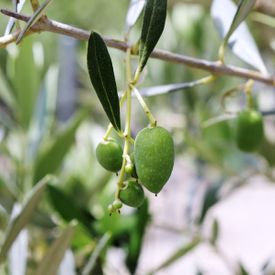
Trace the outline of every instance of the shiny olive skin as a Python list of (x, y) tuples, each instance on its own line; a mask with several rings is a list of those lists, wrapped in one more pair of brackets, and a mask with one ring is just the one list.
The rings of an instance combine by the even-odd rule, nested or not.
[(96, 157), (98, 161), (101, 165), (103, 167), (107, 170), (112, 172), (116, 172), (120, 170), (122, 165), (123, 157), (122, 158), (123, 152), (121, 145), (117, 143), (114, 139), (107, 139), (109, 140), (104, 140), (99, 143), (96, 149)]
[(156, 194), (160, 192), (160, 191), (168, 180), (172, 172), (174, 163), (174, 145), (172, 137), (170, 133), (165, 129), (161, 127), (153, 127), (151, 128), (145, 128), (139, 132), (135, 140), (134, 147), (134, 156), (136, 171), (139, 179), (142, 184), (150, 191)]
[(244, 110), (238, 114), (237, 120), (236, 131), (236, 142), (239, 149), (245, 152), (253, 152), (257, 150), (261, 144), (262, 140), (263, 140), (264, 134), (263, 119), (261, 113), (255, 110), (251, 109), (246, 109)]
[(138, 182), (131, 180), (129, 181), (128, 181), (125, 187), (121, 190), (120, 189), (119, 197), (122, 203), (132, 207), (137, 207), (141, 206), (144, 201), (145, 195), (144, 197), (144, 192), (142, 187)]

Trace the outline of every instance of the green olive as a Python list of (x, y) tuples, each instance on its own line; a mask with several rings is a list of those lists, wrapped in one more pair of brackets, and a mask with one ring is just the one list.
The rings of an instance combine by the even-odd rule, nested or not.
[(259, 147), (263, 139), (264, 135), (263, 119), (261, 113), (255, 110), (251, 109), (247, 109), (241, 112), (240, 112), (237, 118), (236, 137), (237, 146), (238, 146), (240, 150), (247, 152), (251, 152), (256, 151)]
[(172, 172), (173, 167), (174, 163), (174, 145), (172, 137), (170, 133), (165, 129), (161, 127), (154, 127), (152, 128), (146, 128), (140, 131), (137, 136), (135, 140), (134, 147), (134, 156), (136, 171), (139, 179), (142, 184), (150, 191), (156, 194), (160, 192), (160, 191), (168, 180)]
[(107, 170), (112, 172), (116, 172), (120, 170), (122, 165), (123, 157), (122, 158), (123, 151), (121, 145), (117, 143), (114, 139), (107, 139), (109, 140), (104, 140), (99, 143), (96, 149), (96, 156), (99, 163)]
[(119, 197), (122, 202), (127, 205), (133, 207), (138, 207), (143, 203), (144, 199), (145, 198), (143, 189), (141, 185), (135, 181), (128, 181), (126, 185), (121, 191), (120, 189)]

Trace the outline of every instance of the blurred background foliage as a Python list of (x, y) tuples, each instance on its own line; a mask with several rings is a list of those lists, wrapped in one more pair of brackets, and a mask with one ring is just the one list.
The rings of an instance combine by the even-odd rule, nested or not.
[[(39, 203), (28, 220), (27, 233), (17, 238), (8, 254), (8, 260), (2, 259), (0, 274), (25, 274), (12, 272), (12, 259), (18, 258), (18, 268), (27, 274), (43, 268), (43, 261), (48, 250), (57, 257), (56, 239), (60, 241), (59, 245), (64, 263), (59, 269), (58, 274), (103, 274), (107, 251), (112, 247), (121, 247), (125, 253), (125, 263), (131, 275), (135, 272), (147, 226), (154, 220), (150, 208), (150, 200), (137, 210), (124, 207), (122, 214), (109, 216), (106, 210), (108, 204), (112, 201), (117, 177), (105, 171), (96, 163), (94, 150), (104, 133), (108, 122), (89, 81), (86, 65), (86, 43), (46, 32), (27, 37), (19, 46), (11, 45), (0, 51), (0, 239), (4, 241), (7, 237), (7, 229), (14, 221), (14, 210), (25, 206), (29, 195), (34, 186), (48, 174), (53, 174), (58, 179), (51, 179)], [(213, 83), (147, 99), (148, 103), (160, 124), (172, 131), (176, 145), (177, 159), (183, 159), (195, 167), (197, 179), (207, 181), (209, 188), (201, 198), (200, 207), (190, 226), (200, 227), (209, 208), (220, 199), (218, 192), (233, 176), (240, 175), (237, 181), (240, 185), (253, 174), (264, 174), (272, 179), (271, 168), (275, 164), (274, 123), (268, 116), (265, 123), (269, 128), (266, 140), (259, 154), (249, 155), (239, 152), (234, 142), (234, 120), (227, 120), (208, 127), (202, 127), (205, 122), (224, 113), (221, 103), (223, 93), (244, 81), (234, 77), (221, 77)], [(170, 1), (166, 27), (158, 46), (169, 51), (216, 61), (220, 40), (214, 26), (207, 6), (190, 1)], [(123, 39), (125, 19), (129, 1), (85, 0), (71, 1), (59, 0), (52, 3), (46, 12), (49, 18), (89, 30), (97, 30), (105, 36)], [(207, 75), (204, 71), (151, 59), (144, 75), (143, 87), (193, 81)], [(270, 46), (274, 43), (268, 34), (275, 29), (254, 21), (251, 14), (248, 22), (270, 72), (274, 63), (274, 49)], [(274, 110), (274, 89), (256, 83), (255, 96), (262, 111)], [(125, 88), (124, 53), (110, 49), (119, 90)], [(133, 134), (146, 125), (146, 119), (134, 99)], [(240, 95), (226, 101), (226, 107), (233, 111), (240, 110), (244, 105), (244, 97)], [(226, 57), (230, 64), (247, 66), (228, 51)], [(134, 42), (140, 34), (140, 21), (131, 33), (130, 41)], [(4, 33), (8, 18), (0, 16), (0, 34)], [(11, 8), (11, 1), (1, 0), (1, 8)], [(26, 3), (22, 13), (31, 14), (30, 4)], [(71, 238), (69, 233), (63, 228), (73, 228), (74, 234)], [(73, 273), (70, 268), (70, 262), (75, 266)], [(175, 180), (180, 182), (185, 180), (180, 176)], [(166, 188), (173, 188), (172, 182)]]

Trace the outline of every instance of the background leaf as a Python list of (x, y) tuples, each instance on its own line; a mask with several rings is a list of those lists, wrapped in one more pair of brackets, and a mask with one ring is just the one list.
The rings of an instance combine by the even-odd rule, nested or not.
[(16, 104), (17, 102), (16, 110), (16, 114), (21, 125), (26, 128), (28, 127), (33, 114), (34, 108), (35, 108), (37, 95), (38, 95), (41, 77), (40, 72), (35, 62), (34, 54), (33, 49), (33, 37), (28, 37), (17, 47), (9, 50), (10, 54), (9, 57), (8, 70), (11, 82), (14, 88), (15, 92)]
[(149, 221), (150, 217), (148, 210), (149, 205), (148, 204), (148, 200), (146, 200), (138, 210), (136, 213), (137, 223), (136, 221), (136, 226), (130, 231), (128, 247), (128, 251), (126, 261), (126, 263), (132, 275), (133, 274), (134, 274), (136, 270), (141, 250), (143, 239), (145, 233), (146, 227)]
[(120, 119), (120, 110), (119, 101), (115, 78), (111, 59), (104, 41), (98, 33), (92, 32), (89, 39), (88, 44), (87, 60), (89, 75), (94, 88), (101, 103), (109, 119), (113, 126), (117, 130), (121, 130)]
[(78, 220), (80, 224), (84, 226), (84, 227), (91, 235), (95, 234), (92, 228), (92, 223), (94, 220), (93, 216), (92, 216), (88, 210), (80, 207), (75, 203), (73, 198), (68, 195), (62, 190), (54, 185), (49, 185), (48, 188), (48, 194), (51, 204), (55, 209), (61, 216), (65, 221), (70, 222), (75, 219)]
[(186, 245), (185, 245), (176, 251), (161, 264), (156, 268), (150, 272), (149, 271), (148, 275), (152, 275), (156, 273), (158, 271), (169, 266), (181, 258), (196, 247), (200, 242), (201, 241), (197, 238), (196, 237), (193, 241)]
[(150, 55), (157, 43), (164, 29), (166, 17), (167, 0), (147, 0), (145, 8), (144, 16), (143, 20), (142, 31), (140, 40), (139, 57), (139, 71), (142, 71), (147, 62)]
[(41, 263), (40, 263), (38, 268), (34, 274), (37, 275), (50, 275), (57, 274), (58, 269), (66, 251), (70, 245), (70, 243), (73, 237), (75, 229), (75, 222), (67, 227), (59, 238), (55, 240), (47, 252), (44, 256)]
[[(227, 44), (232, 49), (233, 53), (247, 63), (251, 65), (259, 70), (266, 75), (267, 71), (258, 49), (253, 38), (250, 33), (248, 28), (245, 22), (242, 22), (245, 18), (250, 9), (249, 10), (250, 5), (246, 6), (247, 5), (242, 6), (242, 9), (237, 9), (236, 5), (230, 0), (214, 0), (212, 4), (211, 10), (211, 14), (213, 18), (216, 27), (219, 33), (224, 39), (223, 43)], [(254, 1), (244, 1), (247, 2), (256, 2)]]
[(3, 244), (1, 245), (0, 258), (0, 264), (6, 257), (7, 253), (21, 231), (23, 229), (30, 219), (37, 205), (40, 201), (45, 190), (46, 185), (47, 185), (52, 178), (52, 177), (47, 176), (49, 177), (46, 177), (37, 184), (33, 189), (29, 198), (23, 206), (21, 211), (16, 217), (11, 219), (6, 233), (5, 236)]
[(46, 175), (51, 173), (55, 173), (60, 167), (62, 163), (65, 156), (68, 152), (74, 142), (76, 132), (78, 128), (87, 115), (87, 111), (85, 111), (80, 113), (75, 116), (66, 128), (62, 132), (58, 134), (56, 138), (53, 140), (39, 153), (35, 162), (34, 173), (34, 183), (36, 182)]
[(146, 1), (144, 0), (131, 0), (126, 17), (126, 21), (125, 26), (126, 33), (128, 33), (133, 26), (134, 26), (140, 15), (145, 5)]
[[(25, 0), (12, 0), (13, 4), (13, 10), (19, 13), (20, 13), (25, 3)], [(10, 18), (8, 23), (6, 27), (4, 35), (9, 35), (12, 30), (15, 24), (16, 20), (15, 18)]]

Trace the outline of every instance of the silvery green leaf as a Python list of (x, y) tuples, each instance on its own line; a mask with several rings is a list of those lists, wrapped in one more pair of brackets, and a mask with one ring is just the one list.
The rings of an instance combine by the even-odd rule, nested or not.
[(27, 201), (23, 204), (22, 209), (19, 214), (14, 217), (11, 217), (4, 239), (3, 243), (1, 244), (0, 259), (0, 263), (4, 261), (6, 257), (9, 250), (19, 234), (25, 226), (29, 221), (37, 205), (40, 201), (45, 190), (45, 188), (49, 181), (53, 179), (52, 177), (48, 176), (44, 178), (43, 178), (33, 189)]
[(36, 271), (33, 275), (50, 275), (57, 274), (60, 264), (73, 238), (76, 224), (77, 223), (73, 222), (65, 229), (60, 237), (54, 241), (44, 256)]
[[(22, 9), (25, 2), (25, 0), (21, 0), (17, 1), (18, 0), (12, 0), (13, 2), (13, 10), (19, 13)], [(10, 34), (10, 33), (12, 30), (14, 26), (17, 19), (13, 18), (10, 18), (5, 30), (4, 36)]]
[(20, 33), (16, 41), (17, 44), (20, 43), (20, 42), (24, 36), (26, 32), (30, 29), (32, 25), (40, 19), (43, 14), (45, 10), (48, 6), (52, 0), (45, 0), (45, 2), (38, 7), (38, 8), (31, 17), (24, 28)]
[[(266, 75), (267, 71), (261, 56), (253, 38), (245, 22), (242, 22), (253, 5), (242, 6), (243, 8), (238, 9), (234, 3), (230, 0), (214, 0), (212, 4), (211, 10), (211, 14), (215, 25), (220, 35), (224, 39), (223, 43), (227, 44), (232, 49), (233, 53), (247, 63), (251, 65)], [(243, 2), (249, 2), (249, 1), (242, 1)], [(250, 1), (251, 3), (256, 1)]]
[(126, 17), (126, 22), (125, 27), (126, 33), (128, 33), (130, 29), (134, 26), (142, 11), (145, 5), (146, 1), (144, 0), (131, 0)]
[(149, 87), (140, 89), (140, 94), (143, 96), (147, 97), (160, 95), (174, 92), (186, 89), (191, 88), (197, 85), (202, 84), (195, 81), (191, 82), (185, 83), (177, 83), (165, 85)]
[[(28, 231), (24, 228), (13, 243), (9, 251), (8, 256), (8, 260), (9, 274), (12, 275), (20, 275), (25, 274), (26, 270), (28, 253)], [(18, 204), (15, 204), (12, 211), (11, 217), (14, 218), (22, 211), (22, 205)]]
[(93, 270), (95, 266), (96, 262), (96, 261), (100, 255), (103, 249), (105, 248), (111, 237), (112, 236), (110, 232), (106, 232), (99, 241), (93, 252), (88, 260), (87, 264), (84, 267), (82, 275), (86, 275), (93, 274)]

